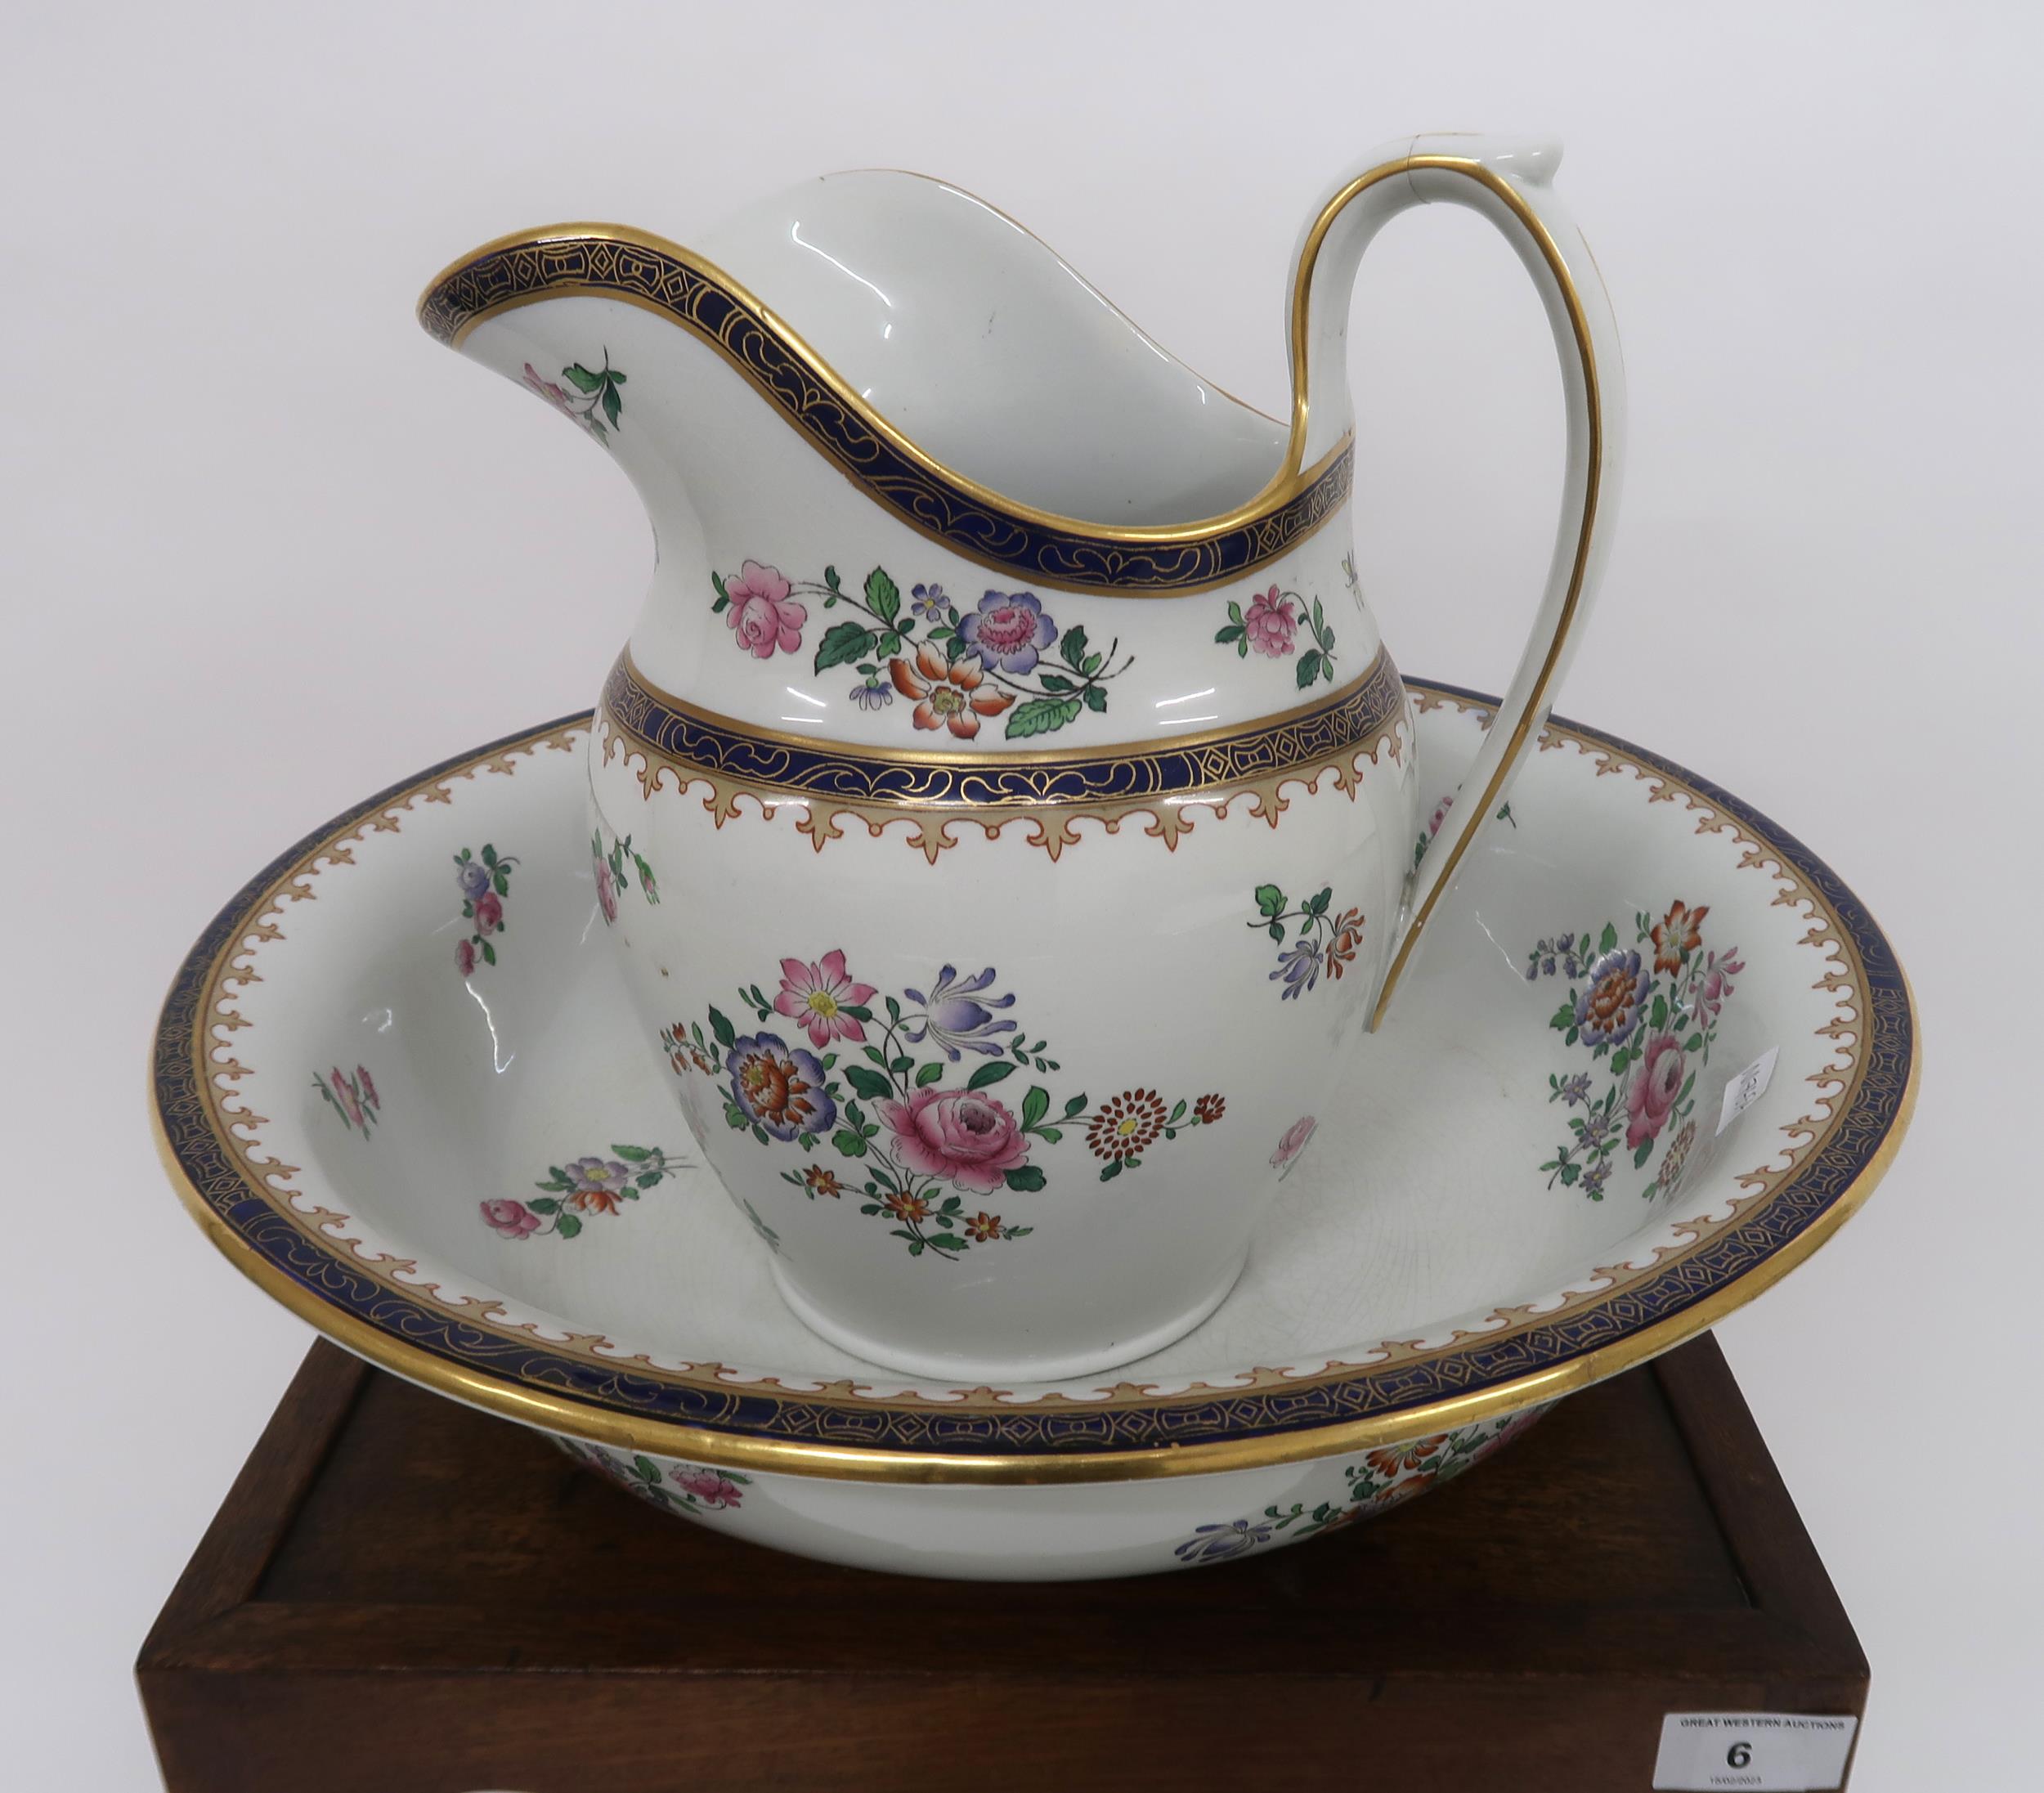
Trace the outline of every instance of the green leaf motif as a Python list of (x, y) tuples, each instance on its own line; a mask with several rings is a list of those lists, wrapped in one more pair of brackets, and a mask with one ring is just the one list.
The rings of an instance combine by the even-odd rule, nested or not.
[(1008, 1189), (1024, 1193), (1039, 1191), (1045, 1186), (1046, 1179), (1043, 1171), (1036, 1166), (1026, 1164), (1004, 1172), (1004, 1181)]
[(1026, 1093), (1022, 1104), (1021, 1124), (1024, 1129), (1031, 1127), (1043, 1120), (1048, 1111), (1049, 1098), (1048, 1092), (1038, 1086), (1033, 1086)]
[(1106, 693), (1097, 684), (1087, 686), (1083, 694), (1084, 702), (1088, 708), (1097, 713), (1104, 713), (1106, 708)]
[(1080, 713), (1083, 706), (1079, 699), (1067, 697), (1038, 697), (1020, 704), (1010, 714), (1004, 733), (1007, 738), (1025, 738), (1056, 731), (1069, 724)]
[(899, 613), (900, 596), (898, 586), (884, 569), (876, 567), (866, 579), (864, 588), (867, 602), (873, 612), (888, 623), (892, 624)]
[(917, 1073), (914, 1080), (915, 1086), (918, 1087), (926, 1087), (939, 1080), (944, 1074), (944, 1065), (940, 1063), (933, 1063), (924, 1065)]
[(814, 670), (819, 672), (836, 666), (853, 662), (876, 652), (876, 637), (875, 632), (861, 623), (845, 621), (833, 625), (826, 634), (814, 657)]
[(1322, 657), (1318, 650), (1311, 650), (1300, 657), (1296, 666), (1295, 679), (1297, 688), (1303, 689), (1313, 684), (1321, 671)]
[(1287, 906), (1285, 896), (1280, 887), (1272, 884), (1263, 884), (1256, 887), (1253, 894), (1260, 912), (1273, 920), (1282, 914)]
[(563, 369), (563, 376), (585, 394), (594, 394), (604, 383), (600, 375), (576, 363)]
[(884, 1100), (890, 1098), (894, 1092), (889, 1078), (860, 1065), (849, 1064), (845, 1069), (845, 1077), (857, 1092), (870, 1100)]
[(1083, 670), (1088, 644), (1087, 636), (1083, 625), (1075, 625), (1063, 634), (1059, 644), (1060, 655), (1067, 665), (1077, 669)]
[(611, 1150), (620, 1158), (628, 1163), (644, 1163), (655, 1154), (648, 1149), (629, 1145), (613, 1144)]
[(571, 1239), (577, 1235), (582, 1229), (582, 1222), (572, 1214), (562, 1213), (557, 1220), (556, 1229), (558, 1236), (564, 1239)]
[(968, 1081), (967, 1091), (977, 1091), (991, 1086), (1011, 1075), (1017, 1068), (1015, 1065), (1004, 1060), (993, 1060), (984, 1065), (974, 1073)]
[(712, 1006), (708, 1011), (713, 1034), (721, 1046), (728, 1049), (734, 1047), (736, 1037), (733, 1024), (720, 1011)]
[(1607, 922), (1602, 931), (1598, 950), (1601, 954), (1608, 953), (1616, 948), (1618, 939), (1616, 926)]

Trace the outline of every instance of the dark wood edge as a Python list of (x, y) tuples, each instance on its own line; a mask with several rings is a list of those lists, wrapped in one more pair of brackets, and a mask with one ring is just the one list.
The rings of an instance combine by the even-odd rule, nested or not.
[(1871, 1670), (1854, 1630), (1719, 1346), (1709, 1334), (1655, 1360), (1653, 1368), (1697, 1473), (1755, 1607), (1803, 1644), (1836, 1676), (1867, 1682)]
[[(484, 1629), (530, 1649), (529, 1661), (578, 1660), (593, 1674), (631, 1672), (639, 1666), (600, 1614), (545, 1614), (530, 1638), (513, 1638), (503, 1615), (436, 1608), (350, 1609), (351, 1624), (337, 1625), (335, 1609), (250, 1598), (371, 1373), (366, 1366), (324, 1341), (316, 1343), (141, 1649), (137, 1674), (194, 1670), (215, 1674), (360, 1669), (363, 1635), (374, 1636), (383, 1665), (421, 1675), (473, 1671), (475, 1638)], [(1707, 1335), (1656, 1360), (1652, 1373), (1749, 1593), (1746, 1611), (1697, 1612), (1686, 1634), (1682, 1676), (1744, 1681), (1755, 1662), (1838, 1690), (1834, 1710), (1862, 1710), (1868, 1666), (1847, 1618), (1715, 1342)], [(1661, 1656), (1667, 1638), (1652, 1620), (1619, 1609), (1597, 1615), (1568, 1641), (1567, 1677), (1636, 1671)], [(1464, 1620), (1448, 1615), (1435, 1627), (1423, 1616), (1412, 1621), (1401, 1653), (1409, 1672), (1452, 1674), (1467, 1657)]]
[(194, 1634), (244, 1611), (348, 1418), (371, 1371), (368, 1365), (323, 1339), (316, 1340), (249, 1456), (142, 1644), (135, 1665), (138, 1676), (172, 1665)]

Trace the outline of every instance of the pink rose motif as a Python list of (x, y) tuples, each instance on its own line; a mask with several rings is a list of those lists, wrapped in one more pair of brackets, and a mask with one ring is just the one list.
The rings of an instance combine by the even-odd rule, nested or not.
[(541, 1219), (519, 1201), (507, 1199), (481, 1201), (479, 1207), (483, 1221), (502, 1237), (521, 1241), (541, 1226)]
[(576, 418), (566, 392), (558, 383), (545, 380), (528, 361), (523, 366), (523, 379), (527, 387), (565, 415)]
[(1013, 1115), (998, 1101), (979, 1093), (939, 1091), (933, 1087), (916, 1091), (907, 1102), (885, 1101), (877, 1105), (881, 1117), (894, 1133), (893, 1153), (905, 1166), (984, 1194), (1002, 1185), (1006, 1172), (1020, 1166), (1029, 1148)]
[(742, 1495), (739, 1486), (725, 1476), (710, 1468), (677, 1466), (670, 1471), (670, 1477), (684, 1492), (694, 1497), (707, 1507), (735, 1508), (741, 1504)]
[(474, 900), (473, 906), (477, 932), (486, 936), (495, 933), (501, 924), (503, 918), (502, 900), (491, 890)]
[(1244, 626), (1248, 643), (1257, 652), (1270, 657), (1288, 657), (1294, 652), (1297, 621), (1292, 599), (1280, 597), (1280, 588), (1275, 585), (1267, 592), (1253, 596), (1244, 616)]
[(800, 650), (807, 612), (804, 605), (790, 598), (791, 585), (777, 570), (746, 559), (738, 576), (726, 581), (725, 594), (729, 602), (725, 618), (740, 646), (760, 659), (770, 658), (777, 650), (791, 654)]
[(464, 939), (457, 943), (457, 961), (461, 974), (464, 978), (473, 975), (477, 961), (477, 948), (472, 939)]
[(1663, 1033), (1652, 1038), (1644, 1047), (1639, 1067), (1627, 1091), (1626, 1106), (1629, 1119), (1625, 1143), (1634, 1150), (1658, 1136), (1670, 1115), (1685, 1078), (1685, 1055), (1672, 1033)]
[(380, 1108), (380, 1099), (374, 1082), (365, 1066), (357, 1065), (356, 1077), (364, 1097), (371, 1108)]
[(337, 1066), (330, 1071), (329, 1083), (344, 1111), (356, 1126), (362, 1127), (366, 1132), (367, 1124), (359, 1100)]
[(812, 1045), (820, 1050), (836, 1038), (863, 1042), (867, 1038), (861, 1021), (844, 1011), (867, 1003), (876, 992), (874, 986), (850, 979), (842, 950), (834, 949), (817, 963), (809, 964), (792, 957), (782, 960), (782, 986), (773, 1005), (776, 1012), (797, 1021), (806, 1030)]
[(1278, 1168), (1282, 1180), (1313, 1136), (1317, 1128), (1317, 1118), (1309, 1115), (1299, 1118), (1284, 1133), (1269, 1161), (1273, 1167)]
[(596, 883), (598, 902), (607, 923), (614, 923), (618, 915), (617, 894), (614, 876), (607, 862), (598, 859), (596, 867)]

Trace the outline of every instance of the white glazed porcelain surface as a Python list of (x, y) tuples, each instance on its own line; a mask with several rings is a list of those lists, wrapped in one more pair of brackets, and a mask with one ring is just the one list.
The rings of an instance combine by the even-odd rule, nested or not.
[(1472, 811), (1495, 808), (1588, 612), (1615, 491), (1619, 363), (1594, 263), (1549, 189), (1557, 151), (1507, 142), (1412, 140), (1367, 160), (1308, 216), (1295, 271), (1293, 418), (1281, 426), (1208, 389), (1011, 220), (944, 184), (885, 171), (832, 177), (759, 203), (694, 252), (600, 226), (567, 226), (485, 248), (428, 289), (428, 326), (574, 419), (638, 486), (659, 547), (647, 603), (598, 710), (590, 845), (638, 1033), (702, 1069), (675, 1088), (702, 1151), (742, 1205), (779, 1213), (774, 1275), (790, 1306), (838, 1346), (912, 1374), (975, 1380), (1046, 1379), (1103, 1369), (1168, 1344), (1226, 1295), (1279, 1181), (1337, 1086), (1407, 1074), (1360, 1044), (1464, 847), (1468, 814), (1455, 813), (1428, 863), (1413, 858), (1423, 794), (1401, 692), (1352, 571), (1345, 340), (1349, 294), (1364, 249), (1397, 212), (1437, 199), (1473, 205), (1513, 242), (1549, 311), (1562, 361), (1569, 447), (1561, 529), (1533, 643), (1473, 773)]
[[(542, 1423), (604, 1445), (609, 1472), (676, 1511), (781, 1547), (869, 1566), (958, 1576), (1080, 1576), (1170, 1568), (1298, 1540), (1474, 1459), (1503, 1420), (1598, 1372), (1553, 1345), (1556, 1324), (1585, 1325), (1583, 1351), (1639, 1354), (1683, 1335), (1656, 1278), (1673, 1266), (1690, 1279), (1679, 1301), (1735, 1301), (1741, 1275), (1710, 1255), (1756, 1216), (1785, 1253), (1831, 1224), (1797, 1202), (1820, 1173), (1848, 1206), (1899, 1135), (1912, 1071), (1899, 973), (1867, 968), (1877, 935), (1841, 933), (1833, 906), (1764, 831), (1617, 748), (1551, 733), (1420, 961), (1403, 1009), (1318, 1119), (1317, 1150), (1296, 1158), (1231, 1298), (1195, 1332), (1109, 1378), (974, 1389), (891, 1374), (818, 1341), (776, 1298), (761, 1239), (792, 1257), (809, 1197), (787, 1185), (746, 1213), (720, 1190), (674, 1109), (670, 1071), (626, 1025), (582, 828), (586, 732), (573, 726), (486, 756), (395, 795), (259, 879), (180, 983), (202, 1021), (168, 1020), (158, 1051), (163, 1125), (204, 1219), (245, 1268), (258, 1253), (295, 1266), (274, 1293), (389, 1368), (516, 1417), (536, 1393), (566, 1399)], [(1551, 1167), (1589, 1102), (1557, 1092), (1580, 1076), (1626, 1126), (1654, 1120), (1582, 1041), (1551, 1024), (1569, 979), (1558, 936), (1665, 922), (1678, 902), (1732, 988), (1717, 991), (1709, 1053), (1639, 1157), (1620, 1149), (1596, 1200)], [(1272, 1396), (1240, 1426), (1307, 1461), (1065, 1486), (1100, 1445), (1229, 1436), (1221, 1406)], [(887, 1481), (886, 1450), (1028, 1450), (1027, 1415), (1041, 1413), (1039, 1486), (920, 1486), (942, 1467)], [(1487, 711), (1428, 697), (1420, 753), (1451, 787), (1478, 747)], [(463, 972), (467, 872), (487, 846), (505, 876), (491, 961)], [(1388, 1389), (1369, 1448), (1347, 1448), (1328, 1392), (1352, 1375)], [(1765, 1093), (1717, 1133), (1721, 1088), (1771, 1047), (1780, 1053)], [(686, 1455), (647, 1402), (666, 1385), (700, 1389)], [(745, 1452), (745, 1439), (780, 1436), (821, 1447), (788, 1474)], [(1467, 1423), (1428, 1423), (1455, 1387), (1471, 1392)], [(1401, 1399), (1428, 1443), (1398, 1450)], [(181, 1093), (179, 1062), (204, 1065), (202, 1094)], [(208, 1148), (232, 1153), (231, 1177), (199, 1169)], [(751, 1399), (782, 1403), (763, 1422), (740, 1410)]]

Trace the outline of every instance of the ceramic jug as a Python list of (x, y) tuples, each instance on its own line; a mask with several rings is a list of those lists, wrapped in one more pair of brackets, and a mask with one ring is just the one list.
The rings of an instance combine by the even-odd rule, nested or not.
[[(795, 1311), (816, 1331), (868, 1361), (913, 1374), (1008, 1383), (1076, 1375), (1138, 1357), (1190, 1329), (1227, 1294), (1279, 1185), (1311, 1144), (1468, 849), (1535, 737), (1590, 603), (1613, 506), (1621, 370), (1605, 296), (1585, 244), (1551, 192), (1555, 146), (1455, 136), (1398, 141), (1334, 185), (1307, 216), (1288, 294), (1291, 415), (1275, 420), (1226, 396), (1162, 350), (1040, 242), (996, 209), (951, 185), (896, 171), (833, 175), (752, 206), (691, 249), (612, 225), (564, 225), (498, 239), (449, 267), (420, 301), (428, 331), (542, 397), (620, 464), (651, 516), (656, 564), (637, 623), (600, 696), (589, 759), (592, 909), (616, 943), (638, 1029)], [(1407, 696), (1359, 589), (1350, 538), (1352, 422), (1343, 344), (1359, 258), (1394, 213), (1436, 200), (1472, 207), (1506, 235), (1541, 294), (1559, 352), (1568, 427), (1562, 517), (1532, 637), (1466, 785), (1432, 835), (1423, 824)], [(588, 1172), (633, 1193), (624, 1161)]]

